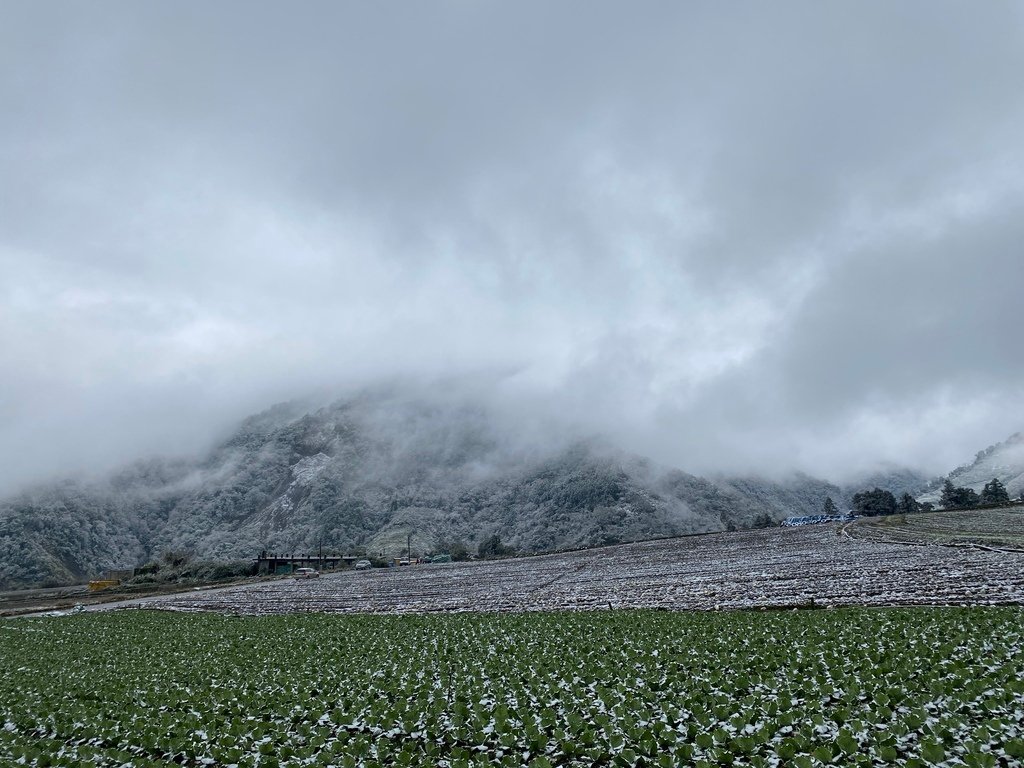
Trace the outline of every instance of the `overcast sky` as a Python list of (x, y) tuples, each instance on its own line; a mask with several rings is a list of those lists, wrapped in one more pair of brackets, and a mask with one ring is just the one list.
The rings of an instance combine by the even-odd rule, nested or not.
[(383, 378), (492, 377), (494, 399), (559, 424), (610, 434), (625, 447), (693, 471), (803, 470), (839, 479), (887, 461), (941, 473), (1024, 426), (1024, 356), (1020, 340), (1024, 277), (1024, 5), (1014, 2), (771, 2), (277, 2), (0, 2), (0, 488), (158, 453), (200, 451), (243, 415), (315, 389), (341, 393)]

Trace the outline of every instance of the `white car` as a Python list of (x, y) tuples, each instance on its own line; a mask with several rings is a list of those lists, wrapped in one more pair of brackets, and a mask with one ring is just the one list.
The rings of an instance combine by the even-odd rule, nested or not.
[(321, 574), (313, 568), (303, 567), (297, 569), (294, 573), (294, 577), (297, 579), (301, 579), (318, 578)]
[(373, 566), (370, 561), (365, 559), (361, 559), (355, 563), (354, 570), (365, 570), (369, 569)]

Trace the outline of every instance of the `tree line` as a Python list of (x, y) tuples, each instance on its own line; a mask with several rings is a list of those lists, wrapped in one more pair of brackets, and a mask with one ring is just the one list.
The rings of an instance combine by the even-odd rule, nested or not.
[[(944, 508), (951, 509), (974, 508), (972, 507), (1005, 504), (1010, 503), (1010, 498), (1004, 484), (994, 477), (990, 482), (985, 485), (980, 495), (971, 488), (957, 487), (947, 478), (944, 483), (940, 502)], [(1022, 492), (1020, 500), (1024, 500), (1024, 492)]]
[[(898, 500), (892, 492), (876, 487), (876, 488), (859, 492), (854, 495), (852, 501), (852, 513), (863, 516), (875, 516), (933, 511), (935, 507), (931, 502), (918, 502), (910, 493), (904, 493)], [(1009, 503), (1010, 498), (1005, 486), (997, 477), (986, 484), (980, 494), (970, 488), (956, 486), (947, 478), (944, 482), (939, 504), (944, 509), (967, 509), (983, 506), (996, 506)], [(838, 509), (831, 498), (826, 498), (823, 508), (824, 513), (830, 515), (838, 514)], [(1024, 492), (1020, 498), (1024, 502)]]

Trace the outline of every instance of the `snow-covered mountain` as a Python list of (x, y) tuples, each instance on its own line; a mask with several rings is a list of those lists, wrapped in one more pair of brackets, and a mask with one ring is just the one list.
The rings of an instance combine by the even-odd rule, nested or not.
[(277, 406), (246, 420), (233, 435), (199, 461), (142, 461), (103, 481), (58, 483), (33, 489), (0, 503), (0, 586), (69, 583), (112, 567), (129, 567), (165, 551), (187, 550), (203, 557), (248, 558), (262, 550), (311, 553), (322, 543), (326, 549), (398, 552), (411, 533), (414, 551), (437, 550), (461, 541), (472, 551), (483, 539), (496, 534), (507, 545), (526, 552), (754, 526), (792, 515), (819, 512), (826, 495), (840, 501), (844, 493), (835, 485), (803, 475), (772, 482), (757, 478), (705, 478), (662, 467), (596, 440), (569, 439), (517, 429), (481, 405), (449, 399), (419, 399), (377, 392), (311, 410), (294, 403)]
[[(991, 446), (977, 453), (972, 463), (958, 467), (948, 474), (948, 478), (955, 486), (971, 488), (980, 493), (986, 483), (996, 477), (1004, 484), (1011, 498), (1018, 498), (1024, 491), (1024, 433), (1018, 432), (1002, 442)], [(939, 478), (927, 491), (918, 498), (922, 501), (937, 502), (941, 495), (942, 481), (947, 478)]]
[[(551, 430), (531, 431), (470, 399), (403, 394), (389, 389), (352, 397), (321, 408), (285, 403), (249, 418), (206, 456), (193, 460), (147, 460), (100, 480), (59, 482), (30, 489), (0, 503), (0, 587), (71, 583), (110, 568), (134, 566), (167, 551), (186, 551), (208, 558), (248, 558), (263, 550), (296, 553), (329, 550), (400, 553), (411, 534), (414, 551), (440, 550), (462, 543), (471, 551), (491, 535), (518, 551), (529, 552), (764, 525), (788, 516), (818, 513), (828, 495), (844, 510), (854, 492), (878, 486), (896, 494), (921, 492), (923, 501), (938, 497), (918, 473), (894, 467), (843, 487), (798, 473), (780, 481), (754, 477), (700, 477), (622, 452), (603, 440), (571, 438)], [(1024, 491), (1024, 436), (1019, 434), (979, 453), (974, 462), (951, 473), (954, 483), (979, 489), (993, 477), (1000, 477), (1014, 497)]]

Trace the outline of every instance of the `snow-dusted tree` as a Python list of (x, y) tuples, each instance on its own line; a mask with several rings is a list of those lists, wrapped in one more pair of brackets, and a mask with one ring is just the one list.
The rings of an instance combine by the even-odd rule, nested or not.
[(889, 515), (897, 513), (897, 501), (891, 492), (876, 487), (872, 490), (859, 492), (853, 496), (853, 504), (854, 510), (858, 515), (867, 516)]
[(944, 484), (940, 501), (944, 509), (960, 509), (976, 507), (980, 501), (978, 494), (971, 488), (954, 486), (951, 481), (947, 479)]
[(951, 480), (947, 478), (944, 482), (940, 502), (943, 508), (949, 509), (956, 506), (957, 496), (957, 489), (953, 484)]
[(912, 495), (908, 493), (904, 493), (901, 498), (898, 504), (898, 511), (902, 514), (910, 514), (918, 512), (921, 510), (921, 506)]
[(832, 496), (827, 496), (823, 504), (823, 515), (836, 516), (840, 514), (839, 510), (831, 497)]
[(1009, 496), (1005, 487), (998, 478), (993, 478), (990, 482), (985, 485), (981, 495), (981, 503), (986, 504), (1004, 504), (1009, 502)]

